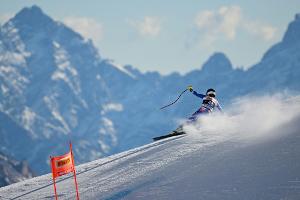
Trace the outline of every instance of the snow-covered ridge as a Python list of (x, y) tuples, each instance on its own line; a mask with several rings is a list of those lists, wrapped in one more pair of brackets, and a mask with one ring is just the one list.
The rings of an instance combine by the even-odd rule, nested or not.
[(23, 110), (22, 120), (22, 124), (24, 124), (24, 128), (29, 131), (33, 133), (34, 133), (32, 126), (34, 125), (34, 122), (36, 118), (37, 117), (35, 112), (30, 109), (29, 107), (25, 107), (24, 112)]
[(46, 105), (51, 112), (52, 115), (54, 119), (56, 119), (62, 126), (63, 133), (66, 134), (70, 133), (70, 128), (62, 116), (59, 110), (58, 104), (56, 100), (58, 94), (53, 94), (53, 95), (49, 97), (47, 96), (46, 95), (43, 99)]
[(51, 77), (52, 80), (62, 80), (66, 82), (66, 83), (72, 90), (77, 95), (81, 93), (80, 81), (78, 77), (78, 73), (75, 67), (74, 68), (68, 58), (69, 56), (65, 49), (62, 48), (58, 43), (54, 41), (53, 44), (55, 50), (54, 53), (55, 62), (58, 69), (55, 71)]
[(117, 63), (113, 60), (109, 59), (105, 60), (112, 66), (116, 68), (122, 72), (130, 76), (130, 77), (135, 79), (136, 78), (135, 75), (134, 75), (129, 71), (125, 68), (124, 67), (123, 65)]
[(21, 74), (20, 70), (23, 70), (27, 68), (27, 63), (26, 59), (31, 56), (31, 53), (27, 51), (24, 43), (21, 39), (19, 35), (19, 31), (11, 21), (7, 22), (1, 29), (1, 34), (3, 39), (0, 43), (0, 76), (3, 80), (4, 84), (1, 85), (1, 89), (4, 94), (9, 92), (11, 90), (21, 95), (25, 87), (25, 85), (29, 83), (28, 77), (26, 77), (22, 74)]
[(26, 47), (24, 43), (21, 39), (19, 33), (19, 31), (15, 26), (12, 21), (10, 21), (4, 25), (1, 29), (2, 34), (6, 37), (4, 37), (5, 40), (3, 41), (7, 44), (9, 40), (9, 43), (12, 43), (12, 45), (9, 45), (9, 49), (5, 49), (3, 42), (0, 43), (0, 53), (1, 51), (0, 57), (0, 61), (3, 62), (8, 62), (13, 65), (17, 65), (25, 67), (26, 65), (26, 58), (31, 56), (31, 53), (26, 50)]
[(28, 85), (29, 81), (29, 80), (18, 71), (15, 67), (9, 66), (0, 65), (0, 76), (5, 84), (1, 86), (3, 92), (6, 93), (10, 90), (10, 88), (14, 90), (16, 93), (21, 94), (22, 94), (27, 83)]

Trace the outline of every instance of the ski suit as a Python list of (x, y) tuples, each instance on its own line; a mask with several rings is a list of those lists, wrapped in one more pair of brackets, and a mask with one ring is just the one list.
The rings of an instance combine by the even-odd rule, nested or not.
[(192, 115), (189, 119), (191, 122), (195, 121), (199, 116), (200, 114), (204, 114), (211, 113), (213, 111), (216, 106), (220, 112), (222, 109), (217, 99), (213, 97), (207, 96), (209, 95), (200, 94), (195, 91), (193, 91), (193, 94), (198, 97), (202, 99), (203, 99), (201, 107), (194, 113)]

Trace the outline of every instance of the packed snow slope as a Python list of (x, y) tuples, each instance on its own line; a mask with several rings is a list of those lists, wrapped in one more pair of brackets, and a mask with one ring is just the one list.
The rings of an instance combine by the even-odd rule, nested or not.
[[(237, 100), (232, 109), (223, 115), (207, 116), (199, 121), (198, 125), (191, 127), (184, 127), (188, 134), (159, 141), (115, 155), (88, 163), (77, 166), (77, 174), (80, 195), (81, 199), (102, 199), (107, 200), (130, 199), (224, 199), (232, 200), (237, 199), (286, 199), (293, 200), (300, 199), (300, 112), (300, 97), (295, 97), (282, 100), (279, 96), (253, 98), (249, 97)], [(51, 174), (42, 176), (0, 188), (0, 199), (53, 199), (54, 197)], [(75, 199), (75, 192), (72, 176), (61, 177), (57, 185), (59, 199)], [(264, 102), (266, 105), (260, 109), (253, 109)], [(213, 124), (211, 120), (217, 120)]]

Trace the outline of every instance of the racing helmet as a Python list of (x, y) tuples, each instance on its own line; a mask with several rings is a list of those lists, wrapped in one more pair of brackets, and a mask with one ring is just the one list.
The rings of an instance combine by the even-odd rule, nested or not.
[(215, 97), (216, 95), (216, 91), (214, 89), (210, 88), (206, 91), (206, 95), (211, 97)]

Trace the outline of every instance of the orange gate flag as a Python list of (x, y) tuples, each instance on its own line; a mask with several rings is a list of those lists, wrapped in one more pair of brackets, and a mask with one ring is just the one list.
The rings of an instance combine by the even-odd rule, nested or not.
[(71, 172), (73, 172), (74, 176), (74, 179), (76, 188), (76, 192), (77, 200), (79, 200), (79, 195), (77, 182), (76, 177), (76, 172), (74, 163), (74, 159), (72, 149), (72, 145), (70, 141), (70, 151), (67, 153), (61, 156), (53, 156), (55, 157), (50, 156), (51, 166), (53, 179), (55, 196), (56, 200), (58, 199), (56, 189), (56, 184), (55, 179), (60, 176), (62, 176)]

